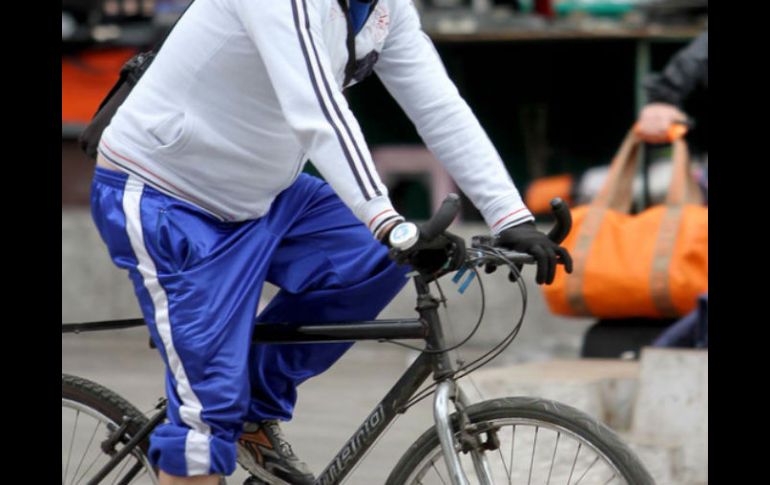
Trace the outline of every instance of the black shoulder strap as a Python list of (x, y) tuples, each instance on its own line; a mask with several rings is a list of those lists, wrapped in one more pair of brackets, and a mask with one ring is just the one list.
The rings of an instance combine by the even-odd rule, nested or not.
[(160, 41), (159, 40), (151, 50), (138, 53), (126, 62), (121, 69), (119, 79), (103, 99), (100, 104), (97, 110), (97, 115), (121, 87), (126, 79), (130, 78), (129, 82), (134, 85), (165, 42), (173, 29), (195, 0), (191, 0), (185, 8), (183, 12), (179, 15), (170, 28), (167, 29)]

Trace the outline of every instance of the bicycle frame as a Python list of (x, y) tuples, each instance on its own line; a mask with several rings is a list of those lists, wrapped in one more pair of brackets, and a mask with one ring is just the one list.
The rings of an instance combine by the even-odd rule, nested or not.
[[(338, 485), (357, 465), (398, 414), (403, 413), (409, 400), (432, 373), (440, 384), (434, 411), (438, 428), (445, 437), (447, 432), (451, 441), (451, 425), (449, 421), (448, 401), (456, 399), (463, 408), (468, 402), (452, 381), (453, 367), (447, 352), (430, 352), (445, 347), (445, 341), (438, 313), (439, 300), (430, 294), (428, 283), (420, 274), (413, 277), (417, 292), (419, 319), (383, 320), (341, 323), (275, 324), (260, 324), (255, 327), (253, 341), (261, 343), (298, 343), (400, 339), (424, 339), (427, 343), (427, 351), (422, 352), (370, 413), (317, 478), (315, 484), (320, 485)], [(166, 412), (165, 401), (159, 405), (159, 410), (100, 471), (88, 485), (96, 485), (127, 455), (162, 422)], [(75, 332), (110, 328), (108, 322), (98, 322), (89, 328), (87, 324), (68, 325), (62, 332)], [(447, 460), (453, 478), (458, 472), (463, 479), (458, 463)], [(135, 325), (142, 320), (115, 322), (122, 328)], [(116, 430), (116, 436), (107, 439), (119, 439), (121, 430)], [(464, 483), (461, 479), (455, 483)]]

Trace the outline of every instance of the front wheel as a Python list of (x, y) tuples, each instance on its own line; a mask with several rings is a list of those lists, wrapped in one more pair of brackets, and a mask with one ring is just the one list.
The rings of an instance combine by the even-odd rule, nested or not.
[[(471, 406), (465, 411), (469, 419), (464, 429), (482, 442), (494, 484), (500, 484), (637, 485), (653, 485), (654, 481), (634, 453), (607, 427), (579, 410), (556, 402), (536, 398), (517, 397), (489, 400)], [(426, 431), (407, 451), (388, 478), (387, 485), (431, 484), (446, 485), (451, 483), (443, 457), (435, 427)], [(475, 473), (470, 453), (459, 442), (460, 432), (455, 432), (455, 440), (462, 467), (471, 485), (480, 482)], [(453, 429), (458, 430), (456, 413), (452, 418)]]

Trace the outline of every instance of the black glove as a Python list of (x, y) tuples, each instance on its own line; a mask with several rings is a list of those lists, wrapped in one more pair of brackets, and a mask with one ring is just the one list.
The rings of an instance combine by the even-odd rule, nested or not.
[[(537, 267), (536, 283), (541, 284), (551, 284), (554, 280), (557, 263), (563, 264), (567, 273), (572, 273), (572, 260), (567, 250), (551, 240), (543, 233), (537, 230), (533, 222), (525, 222), (503, 230), (495, 240), (495, 245), (508, 249), (532, 255), (536, 259)], [(494, 271), (494, 268), (487, 268), (487, 272)]]
[[(426, 240), (421, 230), (419, 239), (412, 247), (407, 250), (390, 249), (390, 257), (399, 264), (410, 264), (414, 269), (422, 274), (434, 275), (443, 269), (447, 272), (459, 269), (465, 260), (465, 243), (463, 239), (446, 231), (431, 240)], [(390, 231), (382, 237), (382, 242), (390, 247), (389, 241)]]

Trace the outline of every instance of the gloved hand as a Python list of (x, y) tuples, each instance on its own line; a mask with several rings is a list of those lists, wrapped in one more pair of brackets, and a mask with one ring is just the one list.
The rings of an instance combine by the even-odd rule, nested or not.
[[(417, 271), (423, 274), (434, 275), (443, 269), (447, 272), (458, 270), (465, 260), (465, 243), (463, 239), (446, 231), (431, 240), (426, 240), (421, 230), (419, 238), (412, 247), (406, 250), (390, 249), (390, 257), (399, 264), (409, 264)], [(381, 241), (390, 248), (390, 228)]]
[[(557, 263), (563, 264), (567, 273), (572, 273), (572, 260), (567, 250), (554, 242), (543, 233), (537, 230), (533, 222), (525, 222), (506, 229), (501, 232), (495, 240), (495, 245), (508, 249), (532, 255), (535, 259), (537, 264), (536, 283), (541, 284), (551, 284), (554, 280)], [(495, 268), (487, 268), (487, 272), (492, 272)], [(515, 281), (513, 274), (510, 280)]]

